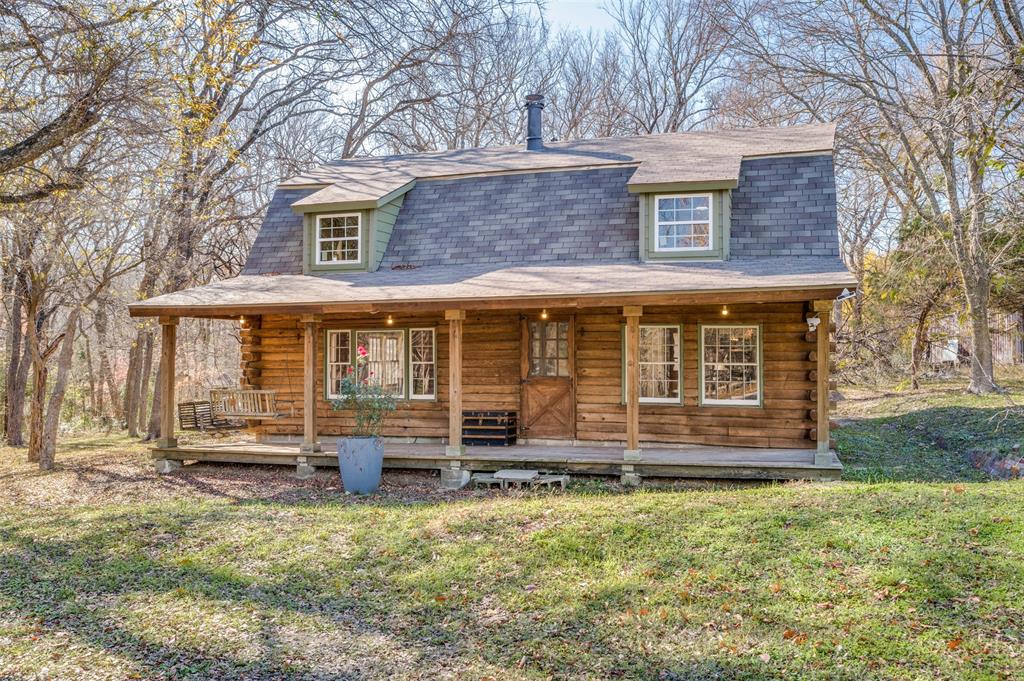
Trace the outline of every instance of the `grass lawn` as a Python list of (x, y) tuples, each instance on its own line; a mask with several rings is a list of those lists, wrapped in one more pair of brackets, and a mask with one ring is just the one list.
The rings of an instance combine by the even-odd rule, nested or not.
[[(760, 679), (1023, 678), (1024, 667), (1024, 481), (990, 481), (958, 463), (965, 449), (991, 436), (984, 417), (996, 404), (951, 390), (929, 401), (891, 397), (849, 399), (841, 416), (858, 419), (837, 433), (851, 480), (835, 483), (624, 491), (611, 484), (583, 484), (564, 494), (517, 495), (435, 492), (436, 479), (391, 473), (382, 494), (364, 500), (342, 496), (327, 470), (310, 481), (294, 482), (284, 470), (236, 466), (194, 466), (160, 479), (151, 473), (140, 446), (119, 438), (77, 439), (63, 445), (60, 470), (43, 477), (21, 461), (24, 452), (0, 449), (0, 678), (450, 679)], [(1022, 426), (1017, 418), (985, 445), (1006, 447)], [(940, 423), (923, 417), (928, 409), (945, 416)]]

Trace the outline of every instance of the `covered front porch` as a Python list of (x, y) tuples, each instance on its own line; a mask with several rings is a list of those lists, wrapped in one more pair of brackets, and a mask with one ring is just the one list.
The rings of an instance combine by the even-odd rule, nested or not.
[[(335, 467), (334, 441), (351, 433), (353, 417), (331, 405), (334, 382), (350, 365), (353, 349), (365, 343), (393, 343), (395, 350), (386, 355), (376, 346), (372, 354), (396, 365), (375, 367), (377, 376), (392, 382), (399, 408), (384, 430), (386, 467), (439, 469), (445, 479), (466, 480), (465, 472), (517, 468), (584, 474), (620, 475), (628, 483), (651, 477), (762, 479), (836, 479), (842, 470), (829, 441), (830, 313), (837, 290), (833, 286), (615, 295), (378, 302), (251, 304), (187, 304), (133, 308), (133, 314), (159, 316), (162, 327), (161, 382), (162, 437), (153, 451), (160, 469), (167, 471), (189, 460), (294, 465), (300, 477), (318, 466)], [(273, 398), (273, 406), (226, 414), (244, 422), (244, 441), (185, 444), (176, 440), (175, 348), (178, 319), (188, 316), (236, 319), (240, 325), (242, 380), (235, 392)], [(508, 419), (511, 446), (478, 446), (468, 419), (484, 414)]]
[[(624, 461), (621, 448), (612, 446), (560, 444), (523, 444), (506, 447), (466, 446), (460, 455), (446, 454), (446, 446), (440, 443), (385, 442), (384, 468), (445, 470), (454, 468), (472, 472), (498, 470), (508, 468), (532, 468), (544, 471), (592, 475), (620, 475), (626, 484), (650, 477), (769, 480), (834, 480), (840, 477), (843, 467), (833, 451), (826, 461), (812, 449), (756, 448), (692, 445), (644, 447), (642, 459), (635, 461)], [(265, 443), (243, 440), (239, 441), (167, 446), (159, 445), (153, 449), (153, 459), (181, 463), (188, 461), (285, 465), (319, 467), (338, 467), (332, 444), (324, 442), (320, 452), (302, 453), (298, 444), (280, 443)]]

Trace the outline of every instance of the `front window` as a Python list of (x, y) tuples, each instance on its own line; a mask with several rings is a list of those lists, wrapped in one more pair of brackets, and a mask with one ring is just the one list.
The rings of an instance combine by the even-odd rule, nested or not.
[(360, 354), (366, 353), (366, 359), (358, 364), (358, 379), (380, 387), (388, 394), (401, 399), (405, 393), (404, 357), (404, 345), (405, 333), (400, 330), (388, 330), (384, 331), (356, 331), (356, 352)]
[(704, 405), (742, 405), (759, 406), (761, 401), (759, 327), (751, 325), (739, 326), (714, 325), (702, 327), (701, 388)]
[(326, 363), (327, 395), (329, 399), (338, 399), (341, 395), (342, 381), (351, 368), (351, 335), (349, 331), (329, 330), (326, 336)]
[(711, 211), (711, 195), (662, 195), (655, 198), (656, 205), (655, 228), (655, 250), (662, 252), (711, 250), (713, 242)]
[(640, 327), (639, 348), (639, 365), (640, 401), (654, 403), (678, 403), (680, 399), (680, 330), (678, 326), (642, 326)]
[(410, 371), (411, 383), (410, 398), (415, 399), (433, 399), (436, 395), (436, 374), (435, 331), (431, 328), (425, 329), (410, 329)]
[(328, 215), (317, 216), (316, 245), (316, 261), (318, 265), (345, 264), (359, 264), (361, 260), (361, 225), (360, 214), (356, 213)]

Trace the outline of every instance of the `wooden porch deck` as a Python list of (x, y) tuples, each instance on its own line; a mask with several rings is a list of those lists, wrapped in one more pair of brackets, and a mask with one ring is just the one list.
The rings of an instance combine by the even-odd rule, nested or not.
[[(462, 469), (474, 471), (493, 471), (505, 468), (533, 468), (547, 471), (583, 474), (618, 475), (628, 470), (643, 477), (779, 480), (797, 479), (834, 480), (840, 477), (843, 467), (835, 453), (831, 453), (831, 462), (826, 465), (814, 465), (815, 451), (810, 449), (781, 449), (698, 446), (643, 448), (640, 461), (624, 461), (622, 448), (602, 446), (529, 444), (506, 447), (467, 447), (463, 456), (446, 456), (444, 444), (437, 443), (410, 444), (385, 442), (385, 468), (444, 469), (457, 462)], [(299, 445), (246, 442), (225, 442), (153, 448), (153, 458), (186, 461), (297, 465), (299, 455)], [(324, 452), (306, 457), (308, 464), (317, 467), (338, 467), (333, 444), (324, 442)]]

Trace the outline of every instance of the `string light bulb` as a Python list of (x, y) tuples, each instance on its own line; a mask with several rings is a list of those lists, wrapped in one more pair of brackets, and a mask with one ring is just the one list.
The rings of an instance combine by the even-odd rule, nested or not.
[(721, 315), (724, 317), (729, 315), (729, 311), (727, 305), (723, 305), (722, 309), (721, 310)]
[(547, 320), (549, 315), (546, 309), (542, 309), (542, 311), (540, 315), (540, 319), (545, 320)]
[(392, 315), (389, 314), (386, 320), (386, 324), (390, 326), (394, 324), (394, 320), (392, 316)]

